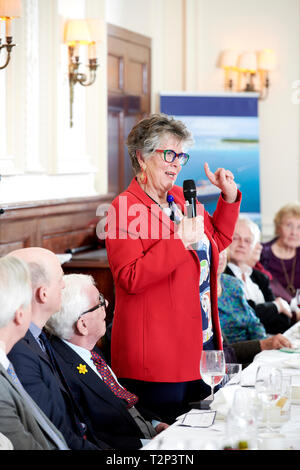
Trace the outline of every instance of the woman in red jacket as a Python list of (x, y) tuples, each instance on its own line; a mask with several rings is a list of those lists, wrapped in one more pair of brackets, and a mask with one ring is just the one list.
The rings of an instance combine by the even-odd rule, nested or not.
[[(201, 204), (197, 204), (197, 216), (191, 219), (185, 216), (185, 201), (181, 187), (175, 186), (176, 177), (189, 158), (184, 148), (192, 142), (191, 135), (183, 123), (163, 114), (155, 114), (140, 121), (130, 132), (127, 143), (133, 169), (136, 175), (127, 189), (113, 201), (107, 220), (106, 245), (110, 267), (114, 278), (116, 302), (112, 330), (112, 367), (124, 385), (139, 396), (140, 402), (157, 412), (167, 422), (171, 422), (182, 412), (187, 411), (189, 401), (198, 400), (209, 395), (209, 389), (200, 378), (199, 366), (202, 349), (222, 349), (222, 343), (217, 303), (217, 278), (218, 254), (230, 244), (239, 210), (241, 197), (231, 172), (222, 168), (213, 174), (205, 163), (205, 172), (209, 180), (222, 190), (214, 215), (210, 217)], [(197, 250), (192, 249), (191, 244), (198, 243)]]

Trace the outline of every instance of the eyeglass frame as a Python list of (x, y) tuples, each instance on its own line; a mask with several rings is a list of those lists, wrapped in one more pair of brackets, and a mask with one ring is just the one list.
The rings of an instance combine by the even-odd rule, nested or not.
[(84, 312), (79, 315), (78, 319), (85, 314), (92, 312), (96, 310), (100, 307), (104, 307), (106, 310), (106, 302), (104, 297), (103, 294), (100, 293), (99, 295), (99, 299), (100, 303)]
[[(164, 161), (168, 163), (173, 163), (176, 157), (177, 157), (180, 164), (182, 166), (186, 165), (190, 157), (190, 155), (189, 154), (184, 152), (178, 153), (177, 154), (174, 150), (168, 149), (165, 150), (157, 149), (156, 148), (155, 152), (163, 153), (164, 155)], [(168, 152), (172, 152), (173, 154), (174, 155), (172, 160), (168, 162), (166, 159), (166, 153)], [(183, 163), (180, 162), (180, 157), (182, 156), (186, 156), (187, 158), (185, 162)]]

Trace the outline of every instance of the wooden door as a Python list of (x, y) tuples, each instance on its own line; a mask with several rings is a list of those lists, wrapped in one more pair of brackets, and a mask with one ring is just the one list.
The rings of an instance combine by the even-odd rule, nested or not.
[(119, 193), (127, 187), (133, 176), (130, 160), (125, 142), (128, 134), (133, 126), (144, 116), (150, 114), (151, 84), (151, 40), (146, 37), (112, 25), (108, 25), (108, 162), (109, 192)]

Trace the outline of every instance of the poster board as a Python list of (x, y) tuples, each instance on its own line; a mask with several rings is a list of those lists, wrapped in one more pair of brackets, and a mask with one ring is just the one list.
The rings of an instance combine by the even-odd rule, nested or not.
[(230, 170), (234, 175), (237, 184), (242, 193), (241, 212), (246, 214), (260, 225), (260, 190), (259, 167), (259, 134), (258, 97), (257, 93), (236, 93), (212, 95), (181, 93), (165, 93), (160, 94), (160, 111), (184, 122), (192, 133), (195, 142), (193, 147), (189, 149), (190, 159), (182, 169), (177, 178), (176, 184), (182, 186), (184, 179), (192, 179), (196, 182), (198, 200), (204, 204), (205, 208), (211, 215), (214, 211), (220, 191), (208, 181), (204, 171), (204, 162), (208, 163), (211, 171), (215, 172), (220, 166)]

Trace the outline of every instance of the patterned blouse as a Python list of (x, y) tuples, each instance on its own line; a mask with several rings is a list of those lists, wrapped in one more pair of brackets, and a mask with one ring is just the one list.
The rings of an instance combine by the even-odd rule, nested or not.
[(267, 337), (265, 329), (253, 310), (248, 303), (244, 294), (241, 281), (238, 279), (226, 274), (221, 274), (222, 293), (218, 300), (218, 305), (221, 328), (230, 343), (254, 339), (264, 339)]

